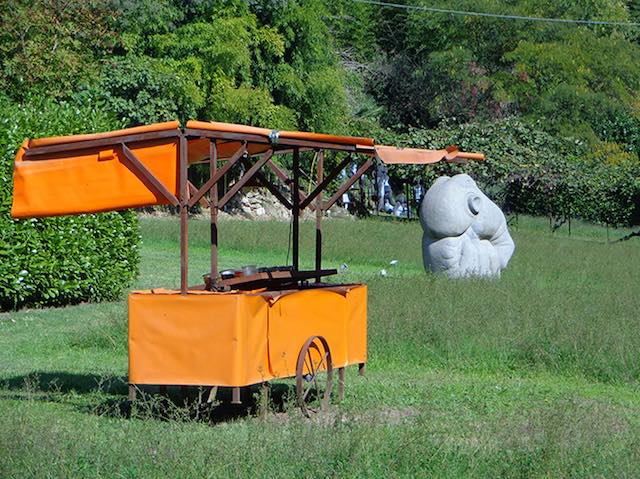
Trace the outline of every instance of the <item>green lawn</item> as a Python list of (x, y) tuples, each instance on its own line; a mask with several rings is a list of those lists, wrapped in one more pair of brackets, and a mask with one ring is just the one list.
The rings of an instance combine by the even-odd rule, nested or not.
[[(639, 238), (608, 245), (604, 228), (573, 223), (571, 237), (563, 230), (551, 235), (544, 219), (521, 218), (513, 232), (517, 253), (500, 281), (449, 281), (422, 272), (419, 224), (377, 220), (325, 222), (325, 266), (349, 265), (341, 280), (369, 283), (369, 361), (366, 378), (348, 370), (346, 399), (327, 414), (310, 422), (276, 398), (275, 410), (265, 420), (220, 406), (212, 411), (192, 404), (182, 407), (162, 402), (156, 397), (134, 406), (131, 418), (126, 418), (126, 301), (0, 314), (0, 477), (460, 477), (640, 477), (640, 263)], [(221, 223), (221, 266), (286, 264), (288, 223), (229, 221)], [(142, 218), (142, 269), (135, 288), (176, 287), (179, 271), (176, 219)], [(191, 221), (190, 279), (196, 284), (208, 266), (208, 222)], [(302, 223), (303, 266), (313, 264), (313, 223)], [(277, 384), (274, 392), (286, 391), (286, 384)], [(177, 403), (180, 391), (170, 390)]]

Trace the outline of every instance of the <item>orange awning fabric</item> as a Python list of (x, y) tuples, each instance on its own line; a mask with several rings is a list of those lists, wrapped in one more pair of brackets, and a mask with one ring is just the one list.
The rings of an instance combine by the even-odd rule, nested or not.
[(32, 139), (28, 141), (28, 147), (33, 148), (73, 143), (83, 141), (106, 139), (112, 139), (116, 140), (121, 137), (146, 133), (154, 133), (162, 131), (177, 130), (181, 127), (178, 120), (141, 126), (101, 133), (50, 137), (38, 139)]
[(15, 159), (12, 216), (16, 218), (39, 217), (98, 212), (138, 207), (177, 203), (179, 170), (179, 143), (182, 134), (188, 138), (187, 162), (191, 164), (209, 160), (210, 137), (217, 138), (217, 155), (219, 160), (230, 159), (247, 142), (246, 149), (251, 156), (263, 153), (277, 145), (283, 149), (296, 147), (345, 150), (378, 157), (386, 164), (429, 164), (443, 160), (484, 159), (484, 155), (459, 152), (454, 146), (443, 150), (425, 150), (387, 146), (375, 146), (373, 138), (353, 137), (294, 131), (281, 131), (229, 123), (188, 121), (184, 131), (177, 120), (109, 132), (26, 140), (18, 151)]
[(440, 150), (426, 150), (414, 148), (406, 148), (390, 146), (376, 145), (375, 148), (377, 155), (384, 164), (432, 164), (443, 160), (452, 162), (463, 161), (467, 159), (484, 160), (484, 154), (460, 152), (455, 146)]
[(342, 136), (308, 132), (288, 131), (282, 131), (243, 125), (219, 122), (187, 121), (186, 128), (247, 135), (253, 135), (258, 136), (270, 141), (279, 142), (286, 144), (287, 140), (299, 140), (322, 143), (371, 147), (375, 146), (373, 138)]
[[(200, 163), (198, 162), (208, 161), (209, 157), (209, 152), (210, 142), (208, 138), (197, 138), (188, 140), (188, 160), (189, 164)], [(240, 141), (226, 141), (217, 143), (217, 156), (219, 160), (225, 160), (231, 157), (242, 145)], [(264, 143), (248, 143), (247, 150), (251, 156), (263, 153), (270, 149), (271, 145)]]
[[(143, 139), (127, 144), (131, 152), (160, 182), (173, 196), (178, 194), (178, 167), (179, 123), (175, 121), (93, 135), (78, 135), (25, 141), (19, 150), (15, 159), (12, 216), (16, 218), (40, 217), (99, 212), (154, 205), (168, 204), (169, 200), (132, 164), (123, 151), (122, 142), (128, 139)], [(100, 144), (77, 150), (52, 152), (50, 148), (58, 148), (84, 141), (92, 141)], [(176, 135), (164, 138), (144, 140), (146, 134), (164, 132), (170, 134), (172, 129)]]

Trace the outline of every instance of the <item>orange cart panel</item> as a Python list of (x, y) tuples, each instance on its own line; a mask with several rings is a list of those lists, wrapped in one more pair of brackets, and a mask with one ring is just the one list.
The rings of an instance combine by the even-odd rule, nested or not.
[(269, 358), (270, 370), (274, 377), (285, 377), (295, 375), (298, 354), (305, 341), (312, 336), (323, 336), (328, 342), (334, 367), (338, 368), (366, 361), (367, 328), (366, 313), (367, 289), (365, 285), (337, 285), (336, 287), (305, 290), (282, 296), (269, 307)]
[(346, 337), (348, 338), (347, 359), (348, 364), (367, 363), (367, 296), (368, 290), (366, 285), (360, 285), (346, 291), (346, 298), (348, 309)]
[(267, 319), (268, 301), (260, 296), (245, 294), (222, 294), (210, 293), (181, 295), (176, 290), (162, 294), (155, 294), (148, 291), (142, 291), (129, 294), (129, 379), (131, 383), (145, 384), (245, 386), (271, 379), (267, 359)]
[(324, 336), (330, 347), (334, 368), (367, 361), (366, 312), (367, 288), (363, 285), (339, 286), (290, 292), (273, 298), (273, 293), (232, 292), (227, 293), (194, 292), (184, 295), (172, 290), (139, 291), (129, 294), (129, 382), (135, 384), (246, 386), (273, 379), (295, 376), (297, 357), (305, 341), (312, 335)]
[(344, 295), (336, 292), (319, 289), (313, 289), (286, 295), (278, 299), (269, 309), (269, 356), (271, 373), (276, 377), (295, 376), (298, 355), (305, 341), (312, 336), (322, 336), (328, 341), (334, 367), (341, 367), (346, 365), (347, 355), (346, 321), (347, 313), (347, 305)]

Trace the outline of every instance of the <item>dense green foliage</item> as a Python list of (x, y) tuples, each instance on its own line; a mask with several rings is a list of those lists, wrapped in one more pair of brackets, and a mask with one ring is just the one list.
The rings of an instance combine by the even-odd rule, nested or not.
[[(349, 0), (286, 0), (270, 2), (234, 0), (166, 1), (91, 0), (14, 2), (0, 14), (0, 86), (17, 102), (42, 94), (107, 109), (127, 126), (170, 119), (208, 119), (282, 128), (371, 135), (391, 141), (441, 148), (452, 142), (490, 155), (486, 167), (469, 167), (507, 209), (534, 214), (571, 215), (604, 223), (637, 224), (638, 193), (637, 176), (640, 129), (638, 94), (640, 87), (640, 52), (638, 28), (621, 26), (591, 26), (451, 15), (359, 3)], [(460, 0), (434, 3), (418, 1), (407, 4), (528, 16), (623, 21), (638, 19), (635, 3), (615, 0), (563, 1)], [(434, 174), (413, 169), (391, 168), (393, 182), (432, 178)]]
[(322, 131), (345, 131), (348, 120), (343, 71), (333, 47), (333, 40), (326, 22), (328, 11), (323, 0), (306, 0), (302, 2), (247, 2), (240, 0), (219, 0), (172, 2), (168, 0), (135, 2), (120, 0), (7, 2), (0, 18), (3, 31), (0, 37), (0, 85), (14, 98), (23, 99), (28, 92), (39, 92), (59, 98), (80, 97), (85, 101), (98, 102), (111, 110), (128, 125), (178, 118), (182, 120), (193, 118), (266, 125), (278, 128), (303, 128)]
[[(397, 135), (382, 133), (387, 140), (438, 148), (454, 143), (465, 149), (487, 152), (489, 160), (484, 167), (469, 166), (482, 185), (508, 209), (532, 214), (569, 215), (603, 223), (639, 224), (640, 194), (638, 183), (638, 135), (640, 120), (637, 97), (640, 90), (640, 50), (637, 27), (587, 26), (441, 14), (426, 11), (357, 4), (346, 0), (334, 3), (334, 14), (349, 21), (336, 23), (338, 43), (345, 64), (360, 74), (362, 91), (382, 109), (368, 111)], [(470, 11), (530, 16), (628, 22), (637, 19), (637, 3), (614, 0), (579, 1), (479, 0), (460, 0), (444, 2), (413, 1), (406, 4)], [(418, 175), (432, 180), (434, 171), (449, 171), (443, 167), (423, 171), (398, 167), (390, 173), (413, 182)]]
[[(522, 218), (512, 231), (518, 248), (501, 281), (452, 281), (423, 274), (420, 248), (421, 227), (415, 222), (326, 221), (324, 240), (327, 268), (347, 261), (350, 271), (340, 276), (343, 281), (365, 281), (369, 288), (369, 360), (364, 378), (358, 376), (356, 367), (346, 368), (346, 399), (318, 419), (303, 419), (286, 395), (293, 382), (285, 380), (272, 381), (272, 412), (263, 420), (246, 411), (254, 404), (247, 396), (243, 407), (230, 407), (230, 390), (219, 388), (220, 405), (197, 404), (199, 388), (187, 388), (186, 401), (179, 387), (168, 387), (172, 402), (154, 392), (136, 403), (130, 420), (126, 418), (127, 326), (126, 301), (0, 314), (0, 476), (4, 478), (42, 477), (69, 478), (248, 477), (255, 478), (327, 477), (354, 478), (491, 478), (638, 477), (640, 473), (640, 400), (638, 384), (640, 373), (637, 278), (640, 256), (633, 241), (606, 244), (606, 229), (576, 221), (571, 238), (564, 229), (551, 235), (543, 219)], [(288, 224), (281, 222), (225, 221), (220, 230), (221, 266), (244, 264), (279, 264), (287, 254)], [(177, 218), (141, 218), (141, 272), (135, 287), (175, 286), (179, 276)], [(190, 280), (196, 282), (209, 266), (209, 225), (207, 220), (193, 220), (191, 225)], [(302, 221), (301, 264), (313, 266), (315, 223)], [(389, 267), (389, 259), (399, 259), (397, 266)]]
[[(383, 120), (387, 125), (404, 124), (432, 126), (456, 116), (458, 122), (497, 118), (514, 113), (547, 118), (549, 130), (575, 134), (598, 132), (602, 120), (636, 112), (640, 73), (640, 49), (636, 43), (637, 29), (627, 27), (581, 26), (481, 17), (453, 16), (423, 11), (361, 6), (364, 12), (351, 18), (375, 34), (375, 49), (353, 40), (363, 36), (359, 29), (351, 26), (342, 38), (343, 45), (351, 44), (362, 51), (360, 57), (378, 58), (378, 68), (372, 69), (369, 90), (388, 111)], [(411, 3), (461, 10), (533, 16), (622, 21), (630, 21), (628, 8), (619, 0), (575, 1), (555, 1), (457, 0), (445, 2), (415, 2)], [(351, 1), (341, 2), (346, 12), (351, 8)]]
[(130, 212), (122, 212), (44, 219), (14, 220), (10, 217), (13, 159), (17, 149), (26, 137), (95, 131), (113, 128), (117, 124), (98, 110), (58, 102), (33, 99), (21, 107), (5, 100), (0, 101), (0, 311), (23, 306), (48, 305), (60, 305), (92, 300), (114, 299), (119, 296), (123, 288), (128, 285), (138, 271), (138, 236), (136, 215)]
[(470, 163), (464, 166), (445, 164), (430, 165), (426, 167), (408, 166), (397, 167), (395, 172), (398, 177), (409, 182), (416, 177), (424, 177), (428, 184), (440, 175), (466, 172), (472, 175), (483, 190), (509, 213), (523, 213), (553, 217), (562, 222), (571, 216), (602, 224), (619, 225), (640, 224), (640, 163), (634, 153), (621, 150), (619, 144), (602, 142), (595, 147), (574, 139), (555, 136), (543, 131), (539, 124), (531, 124), (512, 117), (502, 120), (476, 122), (462, 125), (446, 124), (431, 130), (411, 128), (404, 134), (386, 132), (381, 135), (387, 141), (408, 146), (436, 148), (444, 144), (454, 144), (466, 151), (483, 151), (487, 156), (487, 161)]

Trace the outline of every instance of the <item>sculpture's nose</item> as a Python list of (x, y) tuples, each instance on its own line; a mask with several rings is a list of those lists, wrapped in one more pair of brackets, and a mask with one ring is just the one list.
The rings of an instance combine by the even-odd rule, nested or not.
[(470, 194), (467, 199), (467, 204), (470, 211), (473, 215), (477, 215), (480, 211), (480, 209), (482, 201), (480, 196), (474, 194)]

